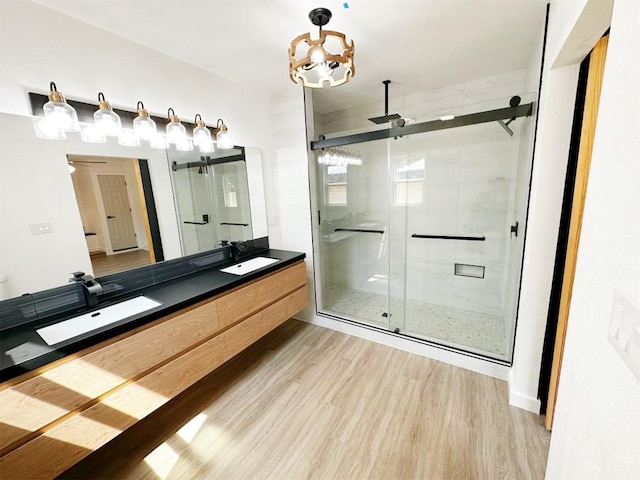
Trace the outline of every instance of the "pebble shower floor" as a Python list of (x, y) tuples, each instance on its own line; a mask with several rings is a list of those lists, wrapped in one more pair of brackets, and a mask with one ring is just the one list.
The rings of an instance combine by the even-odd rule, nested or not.
[[(456, 345), (463, 350), (467, 347), (474, 351), (479, 350), (493, 356), (505, 357), (507, 353), (507, 340), (504, 322), (500, 316), (449, 307), (407, 299), (405, 305), (405, 319), (397, 321), (391, 320), (391, 329), (399, 328), (401, 333)], [(351, 289), (343, 286), (332, 285), (324, 289), (324, 299), (323, 310), (359, 319), (367, 319), (368, 323), (387, 328), (389, 320), (382, 315), (388, 310), (387, 297), (379, 294)], [(401, 311), (402, 300), (392, 301), (391, 307), (392, 311)]]

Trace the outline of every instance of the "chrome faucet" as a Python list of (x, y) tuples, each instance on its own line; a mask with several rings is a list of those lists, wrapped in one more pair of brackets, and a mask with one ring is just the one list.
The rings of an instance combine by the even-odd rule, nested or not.
[(73, 277), (69, 279), (69, 283), (81, 283), (83, 287), (83, 290), (87, 306), (94, 306), (98, 304), (98, 295), (102, 293), (103, 289), (102, 285), (92, 276), (80, 271), (72, 273)]

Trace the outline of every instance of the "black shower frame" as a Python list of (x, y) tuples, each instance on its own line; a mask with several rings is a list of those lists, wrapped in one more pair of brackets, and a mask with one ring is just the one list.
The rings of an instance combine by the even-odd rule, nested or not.
[(457, 116), (450, 120), (434, 120), (401, 126), (394, 126), (390, 128), (326, 139), (322, 134), (318, 140), (310, 141), (310, 149), (313, 151), (331, 147), (335, 147), (384, 139), (399, 137), (421, 133), (497, 121), (508, 119), (531, 116), (533, 111), (533, 103)]

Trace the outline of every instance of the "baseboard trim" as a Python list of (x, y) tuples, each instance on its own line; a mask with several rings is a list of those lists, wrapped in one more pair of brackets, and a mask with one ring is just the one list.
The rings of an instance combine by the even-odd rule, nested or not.
[(312, 319), (303, 318), (299, 316), (293, 317), (298, 320), (313, 324), (389, 346), (469, 370), (506, 381), (510, 370), (508, 366), (438, 348), (395, 335), (373, 330), (348, 323), (324, 317), (314, 315)]
[(541, 402), (538, 398), (535, 398), (519, 393), (515, 390), (512, 370), (510, 370), (508, 377), (509, 405), (517, 407), (534, 413), (538, 415), (540, 414)]

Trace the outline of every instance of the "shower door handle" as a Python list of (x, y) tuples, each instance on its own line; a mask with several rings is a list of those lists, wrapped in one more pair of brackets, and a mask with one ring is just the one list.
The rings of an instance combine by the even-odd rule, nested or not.
[(338, 228), (334, 229), (334, 232), (343, 231), (352, 232), (365, 233), (369, 233), (384, 234), (384, 230), (372, 230), (364, 229), (344, 228)]
[(440, 235), (429, 235), (415, 234), (415, 233), (411, 235), (412, 238), (431, 239), (459, 240), (474, 241), (485, 241), (487, 237), (481, 236), (483, 237), (462, 236)]

